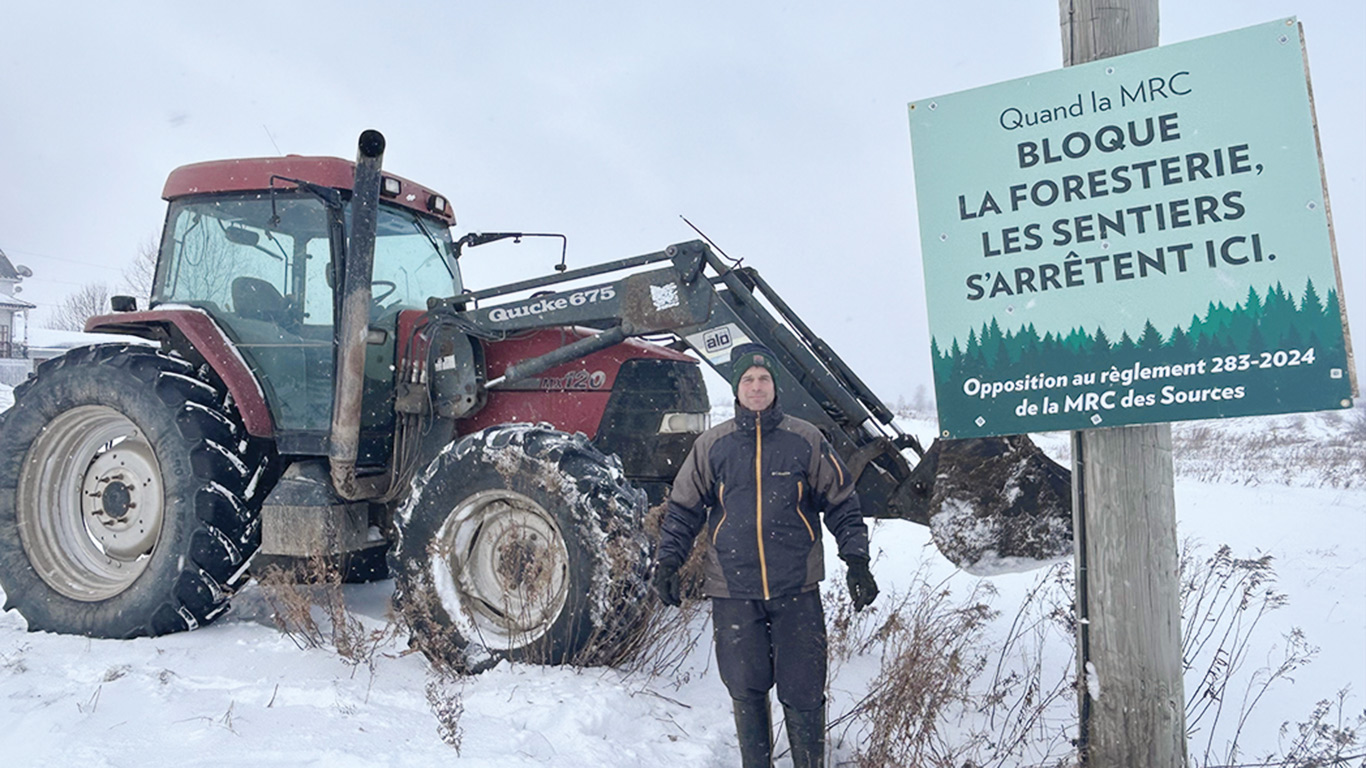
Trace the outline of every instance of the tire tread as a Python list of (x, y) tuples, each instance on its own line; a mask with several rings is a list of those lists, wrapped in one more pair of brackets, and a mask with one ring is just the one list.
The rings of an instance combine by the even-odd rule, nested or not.
[[(221, 381), (183, 359), (141, 344), (108, 344), (77, 349), (40, 365), (34, 375), (15, 389), (15, 407), (0, 416), (0, 437), (8, 447), (15, 441), (5, 434), (10, 415), (34, 397), (46, 397), (44, 383), (61, 379), (97, 391), (123, 380), (111, 373), (119, 370), (149, 389), (163, 406), (174, 411), (169, 420), (181, 446), (188, 446), (192, 475), (186, 492), (174, 492), (168, 484), (164, 515), (183, 514), (192, 528), (184, 536), (176, 567), (164, 588), (151, 588), (145, 599), (139, 598), (135, 615), (104, 610), (109, 600), (87, 604), (66, 600), (61, 607), (42, 607), (41, 601), (53, 602), (49, 587), (29, 577), (29, 589), (13, 573), (22, 567), (32, 571), (21, 546), (8, 547), (0, 571), (7, 597), (7, 608), (16, 608), (29, 619), (29, 630), (75, 631), (95, 636), (159, 635), (205, 625), (223, 613), (248, 561), (260, 544), (259, 508), (262, 494), (259, 482), (275, 463), (273, 446), (267, 441), (249, 439)], [(10, 495), (4, 515), (13, 516), (18, 477), (6, 477), (0, 483)], [(14, 436), (24, 451), (35, 436)], [(73, 610), (83, 616), (62, 615)], [(165, 538), (155, 546), (166, 546)]]

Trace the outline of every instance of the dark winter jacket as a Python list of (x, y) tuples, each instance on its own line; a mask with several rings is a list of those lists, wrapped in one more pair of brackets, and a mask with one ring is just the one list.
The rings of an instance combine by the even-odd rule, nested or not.
[(868, 555), (868, 536), (854, 488), (854, 480), (816, 427), (796, 417), (786, 416), (777, 404), (757, 414), (737, 405), (736, 416), (699, 436), (673, 484), (661, 535), (659, 560), (686, 561), (699, 531), (707, 525), (704, 593), (714, 598), (771, 599), (813, 590), (825, 576), (819, 514), (835, 538), (840, 555)]

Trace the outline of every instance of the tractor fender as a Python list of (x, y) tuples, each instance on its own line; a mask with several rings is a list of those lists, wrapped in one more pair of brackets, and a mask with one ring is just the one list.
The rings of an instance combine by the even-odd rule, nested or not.
[(175, 351), (192, 359), (198, 358), (209, 365), (226, 386), (248, 433), (255, 437), (269, 438), (273, 436), (273, 422), (260, 384), (233, 343), (208, 313), (201, 308), (185, 305), (163, 305), (154, 309), (94, 316), (87, 321), (85, 331), (92, 333), (109, 333), (130, 335), (160, 341)]

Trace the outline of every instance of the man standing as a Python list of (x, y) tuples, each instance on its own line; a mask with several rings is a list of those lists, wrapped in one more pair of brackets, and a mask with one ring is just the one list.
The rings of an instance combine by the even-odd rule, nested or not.
[(768, 691), (776, 684), (796, 768), (818, 768), (824, 764), (826, 636), (819, 584), (825, 573), (818, 512), (835, 538), (840, 558), (848, 564), (848, 585), (855, 610), (861, 610), (875, 599), (878, 590), (869, 568), (868, 539), (852, 477), (814, 424), (784, 414), (776, 401), (776, 361), (770, 349), (748, 343), (733, 351), (731, 382), (737, 401), (734, 417), (700, 435), (675, 479), (662, 528), (654, 583), (663, 603), (680, 605), (679, 567), (688, 557), (699, 532), (706, 526), (703, 593), (712, 598), (718, 670), (732, 700), (744, 768), (771, 766), (772, 741)]

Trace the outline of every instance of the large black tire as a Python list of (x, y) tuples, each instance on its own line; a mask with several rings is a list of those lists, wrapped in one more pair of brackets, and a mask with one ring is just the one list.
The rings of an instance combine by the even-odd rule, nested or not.
[(35, 377), (16, 388), (14, 406), (0, 416), (0, 583), (6, 595), (6, 609), (19, 610), (32, 630), (118, 638), (164, 634), (206, 625), (227, 609), (229, 596), (247, 578), (246, 565), (260, 544), (259, 509), (271, 456), (269, 449), (249, 438), (214, 377), (198, 374), (190, 363), (138, 345), (105, 345), (75, 350), (40, 366)]
[(434, 664), (462, 671), (481, 671), (504, 659), (552, 664), (600, 664), (615, 661), (634, 624), (647, 591), (648, 541), (642, 527), (646, 496), (627, 482), (617, 460), (600, 454), (581, 434), (568, 435), (545, 425), (500, 425), (465, 437), (447, 447), (425, 470), (396, 518), (397, 540), (391, 553), (390, 570), (395, 579), (397, 611), (412, 632), (412, 641)]

